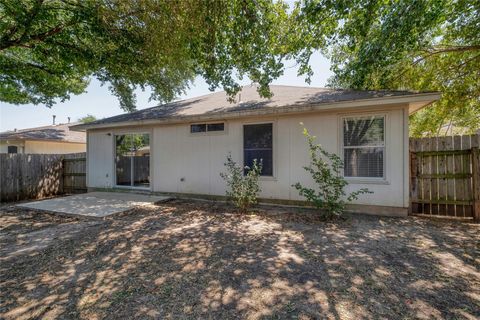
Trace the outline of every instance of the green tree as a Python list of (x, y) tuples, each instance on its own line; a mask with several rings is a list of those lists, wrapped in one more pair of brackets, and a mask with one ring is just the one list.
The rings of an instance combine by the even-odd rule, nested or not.
[(308, 60), (313, 49), (318, 49), (331, 58), (334, 75), (330, 82), (330, 86), (357, 89), (375, 89), (428, 90), (441, 91), (443, 95), (440, 101), (412, 116), (411, 134), (415, 136), (440, 134), (444, 126), (449, 125), (466, 128), (470, 132), (480, 128), (480, 2), (475, 0), (415, 0), (409, 1), (391, 0), (387, 1), (373, 0), (334, 1), (324, 0), (309, 0), (298, 3), (294, 13), (297, 23), (298, 34), (294, 40), (295, 46), (291, 48), (302, 66), (301, 70), (308, 75), (311, 70), (308, 66)]
[(52, 105), (58, 101), (64, 101), (72, 95), (82, 94), (93, 76), (108, 85), (113, 94), (119, 98), (121, 108), (127, 111), (134, 111), (136, 100), (133, 90), (151, 88), (151, 98), (160, 102), (168, 101), (186, 90), (196, 75), (203, 76), (212, 90), (221, 86), (232, 96), (241, 88), (233, 79), (248, 76), (251, 80), (259, 83), (259, 91), (262, 96), (270, 96), (268, 84), (282, 73), (283, 43), (288, 22), (287, 6), (280, 1), (268, 0), (184, 0), (180, 1), (160, 0), (21, 0), (2, 0), (0, 6), (0, 101), (18, 104), (30, 103)]
[(84, 123), (88, 123), (96, 121), (97, 119), (94, 115), (88, 114), (87, 115), (78, 119), (79, 122)]

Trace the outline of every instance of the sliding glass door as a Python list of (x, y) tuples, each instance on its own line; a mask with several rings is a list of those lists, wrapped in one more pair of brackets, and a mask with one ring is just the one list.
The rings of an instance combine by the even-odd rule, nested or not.
[(124, 134), (122, 135), (115, 135), (116, 157), (115, 155), (116, 177), (116, 186), (122, 186), (139, 187), (148, 188), (150, 184), (150, 155), (149, 134)]

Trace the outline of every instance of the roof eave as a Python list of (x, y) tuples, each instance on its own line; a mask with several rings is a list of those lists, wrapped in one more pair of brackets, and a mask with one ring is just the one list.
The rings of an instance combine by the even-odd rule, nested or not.
[(442, 93), (434, 92), (432, 93), (418, 93), (410, 95), (363, 99), (346, 101), (303, 105), (291, 105), (283, 107), (273, 108), (265, 108), (256, 110), (234, 111), (236, 112), (228, 111), (209, 114), (209, 113), (193, 115), (179, 115), (174, 117), (159, 119), (133, 120), (120, 122), (95, 124), (83, 124), (70, 127), (71, 131), (85, 131), (91, 129), (104, 129), (108, 128), (157, 124), (168, 124), (185, 123), (195, 121), (205, 121), (223, 119), (225, 120), (230, 119), (257, 116), (262, 116), (272, 114), (290, 114), (321, 111), (327, 111), (347, 109), (357, 107), (361, 107), (385, 105), (414, 104), (418, 107), (412, 113), (440, 99)]
[(14, 138), (16, 137), (10, 138), (11, 137), (7, 138), (0, 138), (0, 141), (20, 141), (24, 142), (27, 141), (44, 142), (48, 142), (65, 143), (82, 144), (86, 144), (86, 141), (82, 142), (78, 141), (60, 140), (50, 139), (40, 139), (20, 138)]

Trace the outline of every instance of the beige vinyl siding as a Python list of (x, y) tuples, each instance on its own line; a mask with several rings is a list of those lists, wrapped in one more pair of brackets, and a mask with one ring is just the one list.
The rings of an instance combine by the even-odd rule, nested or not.
[[(273, 165), (274, 177), (261, 177), (261, 198), (296, 200), (303, 200), (291, 185), (298, 181), (310, 186), (313, 182), (302, 167), (309, 162), (308, 153), (305, 138), (302, 133), (301, 121), (307, 127), (311, 134), (317, 136), (317, 141), (329, 151), (341, 154), (341, 118), (346, 115), (369, 114), (379, 113), (387, 116), (386, 127), (385, 173), (387, 179), (380, 181), (355, 181), (346, 188), (350, 190), (366, 187), (375, 193), (363, 196), (355, 203), (359, 204), (404, 207), (408, 207), (408, 199), (404, 196), (408, 181), (404, 179), (405, 163), (409, 159), (404, 156), (406, 131), (408, 128), (404, 118), (408, 105), (391, 108), (366, 109), (361, 112), (335, 112), (229, 120), (225, 122), (225, 132), (220, 133), (195, 135), (190, 133), (190, 124), (160, 125), (147, 127), (152, 133), (151, 142), (152, 154), (151, 163), (152, 169), (151, 190), (158, 192), (172, 192), (215, 195), (225, 195), (225, 183), (220, 176), (227, 155), (231, 153), (233, 159), (239, 163), (243, 163), (243, 124), (273, 122)], [(89, 131), (89, 187), (109, 187), (113, 185), (111, 174), (114, 170), (113, 157), (113, 134), (120, 129), (98, 131)], [(122, 133), (129, 130), (122, 128)], [(110, 175), (110, 180), (105, 176)]]
[(86, 152), (86, 144), (80, 143), (57, 142), (45, 141), (30, 141), (25, 141), (25, 146), (24, 153), (43, 154), (66, 154), (71, 153)]
[(88, 140), (87, 161), (87, 186), (95, 187), (108, 188), (113, 187), (114, 166), (114, 146), (113, 135), (106, 132), (88, 132), (87, 142)]
[(28, 141), (9, 141), (8, 143), (4, 142), (0, 142), (0, 153), (7, 153), (8, 146), (18, 146), (18, 153), (43, 154), (66, 154), (71, 153), (86, 152), (86, 144), (82, 143), (57, 142), (47, 141)]

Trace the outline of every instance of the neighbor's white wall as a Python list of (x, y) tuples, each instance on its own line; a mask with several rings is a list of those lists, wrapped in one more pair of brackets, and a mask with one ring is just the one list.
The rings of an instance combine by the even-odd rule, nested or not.
[(66, 154), (71, 153), (86, 152), (86, 144), (78, 143), (51, 142), (51, 141), (8, 141), (8, 143), (4, 142), (0, 142), (0, 153), (8, 153), (8, 146), (18, 146), (18, 153), (43, 154)]
[(63, 154), (85, 152), (86, 150), (86, 144), (82, 143), (53, 142), (47, 141), (25, 141), (25, 146), (24, 153), (41, 154)]
[(18, 141), (14, 140), (16, 141), (8, 141), (8, 143), (4, 141), (0, 142), (0, 153), (7, 153), (8, 151), (8, 146), (17, 146), (17, 149), (18, 153), (23, 153), (24, 147), (24, 142), (22, 141)]
[[(274, 122), (274, 178), (261, 178), (262, 198), (303, 200), (291, 185), (299, 181), (306, 184), (312, 184), (312, 180), (302, 167), (309, 162), (306, 142), (299, 123), (303, 122), (312, 135), (317, 136), (317, 141), (329, 151), (339, 153), (341, 149), (340, 144), (340, 116), (355, 113), (319, 113), (301, 115), (227, 121), (225, 133), (191, 135), (188, 124), (155, 126), (147, 129), (152, 131), (151, 143), (152, 147), (151, 170), (152, 177), (151, 190), (159, 192), (172, 192), (217, 195), (225, 195), (225, 183), (220, 176), (227, 154), (231, 153), (234, 160), (242, 164), (243, 124), (259, 122)], [(372, 113), (387, 114), (386, 131), (386, 181), (378, 182), (361, 181), (353, 182), (347, 187), (348, 191), (366, 187), (375, 193), (363, 196), (355, 203), (362, 204), (408, 207), (408, 187), (404, 184), (409, 182), (404, 178), (405, 170), (405, 141), (407, 126), (405, 122), (405, 107), (398, 107), (397, 109), (377, 110)], [(109, 187), (113, 185), (113, 135), (107, 136), (105, 131), (89, 132), (89, 187)], [(372, 111), (367, 110), (358, 114), (363, 115)]]
[(8, 149), (8, 145), (11, 145), (3, 142), (0, 142), (0, 153), (7, 153)]

